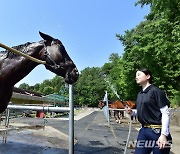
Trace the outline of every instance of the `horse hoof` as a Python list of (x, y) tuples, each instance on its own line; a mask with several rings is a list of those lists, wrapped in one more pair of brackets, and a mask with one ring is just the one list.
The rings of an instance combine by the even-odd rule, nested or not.
[(120, 119), (118, 123), (121, 124), (121, 123)]

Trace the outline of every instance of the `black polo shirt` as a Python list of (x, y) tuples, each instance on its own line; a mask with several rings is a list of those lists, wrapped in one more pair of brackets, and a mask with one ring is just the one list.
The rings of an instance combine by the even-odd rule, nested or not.
[(170, 104), (169, 100), (166, 97), (166, 96), (163, 91), (158, 88), (154, 85), (151, 85), (144, 90), (145, 91), (140, 91), (137, 98), (137, 116), (139, 121), (142, 125), (145, 124), (161, 124), (161, 120), (162, 116), (160, 109), (161, 108), (167, 105), (169, 106)]

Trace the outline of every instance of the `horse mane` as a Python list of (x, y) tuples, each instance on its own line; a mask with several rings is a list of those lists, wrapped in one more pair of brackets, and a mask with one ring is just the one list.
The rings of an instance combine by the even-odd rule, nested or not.
[[(16, 54), (7, 50), (3, 50), (5, 51), (0, 51), (0, 55), (1, 53), (0, 57), (3, 56), (5, 56), (5, 58), (10, 58), (11, 59), (15, 57), (20, 56)], [(13, 48), (20, 51), (24, 53), (27, 53), (28, 51), (27, 52), (26, 47), (30, 45), (31, 44), (33, 44), (31, 42), (27, 42), (27, 43), (16, 46), (11, 47)]]
[(16, 46), (11, 47), (15, 49), (17, 50), (20, 50), (25, 47), (26, 47), (31, 44), (33, 44), (31, 42), (27, 42), (27, 43)]

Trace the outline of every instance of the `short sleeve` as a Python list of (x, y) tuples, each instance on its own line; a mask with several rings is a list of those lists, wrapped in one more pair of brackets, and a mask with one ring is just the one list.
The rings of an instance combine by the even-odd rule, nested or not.
[(158, 89), (156, 89), (155, 93), (155, 97), (158, 104), (159, 108), (161, 108), (167, 105), (169, 108), (170, 104), (170, 103), (165, 94), (162, 90)]

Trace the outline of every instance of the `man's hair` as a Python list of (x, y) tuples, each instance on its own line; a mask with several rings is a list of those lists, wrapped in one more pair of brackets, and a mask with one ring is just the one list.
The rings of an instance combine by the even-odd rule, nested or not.
[(146, 75), (150, 75), (149, 82), (150, 83), (152, 84), (152, 81), (153, 77), (151, 71), (146, 68), (140, 68), (142, 69), (138, 69), (137, 71), (141, 71), (142, 72)]

